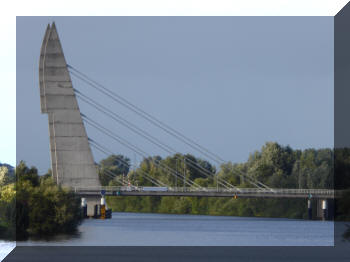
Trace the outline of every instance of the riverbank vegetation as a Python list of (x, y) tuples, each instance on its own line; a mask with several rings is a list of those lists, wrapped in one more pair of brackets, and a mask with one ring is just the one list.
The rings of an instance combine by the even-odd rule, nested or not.
[[(102, 186), (120, 186), (122, 182), (138, 186), (155, 186), (144, 177), (142, 173), (147, 173), (151, 177), (169, 186), (182, 188), (185, 181), (172, 175), (166, 170), (158, 167), (154, 162), (168, 166), (186, 176), (186, 181), (190, 179), (200, 186), (218, 188), (218, 177), (240, 188), (255, 187), (243, 174), (247, 175), (273, 188), (279, 188), (350, 189), (350, 149), (318, 149), (294, 150), (288, 146), (282, 146), (276, 143), (266, 143), (260, 150), (252, 153), (245, 163), (233, 163), (229, 162), (216, 166), (207, 161), (189, 154), (185, 157), (213, 175), (207, 176), (183, 161), (184, 155), (177, 154), (164, 158), (157, 156), (146, 158), (135, 168), (131, 168), (130, 159), (121, 155), (112, 155), (100, 162), (99, 176)], [(14, 171), (0, 166), (0, 239), (25, 239), (29, 237), (45, 237), (62, 233), (74, 233), (81, 220), (80, 199), (68, 190), (56, 185), (53, 181), (50, 173), (39, 177), (36, 167), (27, 167), (25, 163), (21, 162)], [(114, 196), (107, 198), (107, 204), (113, 211), (126, 212), (142, 212), (180, 214), (220, 215), (268, 217), (307, 218), (306, 199), (259, 199), (188, 197), (128, 197)], [(336, 203), (336, 212), (338, 220), (350, 221), (350, 193)]]
[[(245, 163), (223, 163), (217, 171), (214, 165), (206, 161), (188, 154), (184, 156), (197, 164), (214, 175), (209, 177), (183, 162), (184, 155), (178, 154), (164, 158), (157, 156), (150, 158), (144, 159), (136, 170), (130, 170), (126, 173), (124, 167), (124, 173), (120, 172), (125, 161), (117, 161), (122, 156), (110, 156), (101, 169), (100, 176), (104, 178), (103, 185), (116, 186), (121, 185), (119, 181), (127, 181), (134, 185), (145, 186), (152, 186), (152, 184), (141, 175), (144, 172), (172, 187), (183, 187), (183, 179), (177, 179), (168, 172), (154, 164), (154, 161), (169, 166), (201, 186), (217, 188), (217, 178), (221, 178), (240, 188), (255, 187), (242, 174), (246, 174), (272, 188), (323, 189), (333, 189), (335, 185), (334, 176), (334, 166), (340, 175), (337, 182), (343, 185), (350, 185), (350, 177), (347, 173), (350, 165), (350, 152), (345, 150), (336, 151), (338, 165), (334, 165), (334, 153), (333, 149), (318, 149), (294, 150), (288, 146), (282, 146), (277, 143), (268, 142), (260, 150), (251, 154)], [(167, 213), (176, 214), (228, 215), (237, 216), (282, 217), (289, 218), (307, 218), (306, 199), (253, 199), (225, 198), (186, 197), (118, 197), (109, 197), (107, 203), (114, 211)], [(350, 219), (348, 205), (350, 201), (341, 201), (338, 206), (337, 213), (341, 219)], [(109, 174), (113, 172), (118, 178), (113, 179)]]
[(8, 183), (1, 185), (0, 198), (0, 238), (22, 240), (32, 237), (42, 238), (62, 233), (74, 233), (81, 220), (80, 200), (70, 191), (59, 186), (55, 185), (50, 175), (39, 176), (36, 167), (28, 168), (23, 161), (15, 168), (15, 181), (11, 181), (11, 179), (7, 179)]
[(15, 200), (15, 191), (14, 187), (15, 177), (14, 172), (6, 166), (0, 166), (0, 239), (14, 239), (16, 230), (15, 229), (15, 221), (16, 217), (15, 208), (16, 203)]

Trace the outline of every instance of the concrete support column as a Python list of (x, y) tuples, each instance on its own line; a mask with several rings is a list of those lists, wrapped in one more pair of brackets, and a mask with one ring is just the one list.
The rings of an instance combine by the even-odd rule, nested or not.
[(322, 200), (322, 220), (328, 220), (328, 204), (327, 200)]
[(87, 216), (90, 217), (95, 217), (99, 216), (100, 198), (98, 197), (86, 197), (87, 209)]
[(101, 205), (106, 205), (106, 203), (105, 196), (102, 196), (101, 199)]
[(86, 198), (81, 198), (81, 205), (82, 211), (82, 215), (85, 219), (87, 216), (87, 205)]
[[(42, 44), (39, 61), (39, 80), (41, 109), (42, 113), (48, 114), (50, 141), (51, 163), (52, 173), (55, 180), (58, 184), (69, 187), (81, 187), (100, 186), (99, 178), (96, 166), (93, 157), (83, 121), (73, 87), (70, 75), (56, 28), (55, 23), (47, 27)], [(89, 210), (89, 200), (87, 200), (87, 205)]]
[(312, 203), (311, 199), (308, 199), (307, 203), (308, 207), (308, 219), (311, 220), (312, 220)]
[(106, 196), (102, 195), (101, 200), (101, 207), (100, 211), (101, 219), (105, 219), (106, 217), (106, 208), (107, 210), (106, 206), (106, 202), (105, 197)]

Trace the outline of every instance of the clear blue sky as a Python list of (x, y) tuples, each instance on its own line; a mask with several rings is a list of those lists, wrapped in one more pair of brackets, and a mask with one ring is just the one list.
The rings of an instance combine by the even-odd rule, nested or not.
[[(67, 62), (110, 88), (127, 99), (227, 160), (238, 162), (245, 161), (251, 152), (259, 149), (267, 141), (273, 141), (299, 149), (333, 147), (333, 17), (54, 17), (17, 17), (17, 162), (23, 159), (30, 165), (36, 165), (42, 173), (50, 167), (47, 115), (40, 114), (38, 78), (38, 64), (41, 41), (48, 22), (56, 21)], [(73, 86), (99, 101), (181, 152), (200, 155), (161, 132), (108, 98), (99, 95), (87, 86), (73, 79)], [(151, 154), (166, 156), (164, 152), (114, 122), (108, 120), (80, 101), (80, 110)], [(116, 153), (125, 154), (133, 160), (134, 154), (91, 128), (87, 128), (88, 135)], [(94, 150), (95, 161), (105, 156)]]

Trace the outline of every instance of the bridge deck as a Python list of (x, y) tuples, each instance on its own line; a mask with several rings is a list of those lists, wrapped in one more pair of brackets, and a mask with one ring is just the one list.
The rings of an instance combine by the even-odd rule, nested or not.
[(195, 188), (161, 188), (139, 187), (134, 187), (129, 187), (76, 187), (73, 189), (75, 193), (84, 196), (100, 196), (102, 191), (103, 191), (106, 196), (180, 196), (203, 197), (233, 197), (237, 196), (237, 198), (309, 198), (309, 197), (317, 199), (335, 199), (339, 194), (334, 191), (336, 190), (322, 189), (267, 189), (249, 188), (231, 189), (203, 188), (199, 189)]

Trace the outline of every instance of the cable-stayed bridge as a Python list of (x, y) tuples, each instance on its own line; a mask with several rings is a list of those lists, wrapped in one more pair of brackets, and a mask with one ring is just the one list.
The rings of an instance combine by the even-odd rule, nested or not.
[(196, 188), (170, 187), (153, 187), (131, 186), (108, 186), (104, 187), (74, 187), (73, 189), (76, 193), (87, 196), (99, 196), (103, 190), (107, 196), (179, 196), (202, 197), (213, 197), (254, 198), (258, 197), (271, 198), (302, 198), (306, 199), (310, 197), (317, 199), (333, 199), (337, 196), (334, 195), (334, 190), (322, 189), (268, 189), (250, 188), (228, 189), (218, 188), (214, 187)]
[[(73, 88), (71, 76), (98, 92), (115, 103), (124, 107), (174, 139), (187, 146), (205, 158), (219, 166), (225, 162), (221, 157), (155, 117), (95, 80), (75, 67), (67, 64), (64, 55), (55, 24), (47, 26), (42, 45), (39, 63), (39, 72), (41, 107), (42, 113), (48, 114), (50, 141), (51, 164), (53, 177), (57, 184), (71, 188), (77, 194), (88, 198), (92, 204), (97, 203), (102, 191), (104, 195), (131, 196), (180, 196), (235, 197), (304, 198), (309, 200), (313, 198), (322, 200), (324, 209), (327, 209), (327, 199), (332, 199), (336, 197), (334, 190), (322, 189), (277, 189), (271, 188), (247, 173), (236, 171), (236, 175), (243, 179), (253, 188), (239, 188), (185, 155), (178, 154), (176, 149), (120, 115), (111, 108), (93, 98), (86, 92), (77, 87)], [(120, 183), (120, 187), (101, 187), (98, 174), (98, 166), (95, 162), (92, 154), (91, 147), (108, 156), (116, 153), (105, 145), (88, 136), (85, 129), (85, 124), (90, 126), (103, 135), (125, 147), (144, 159), (150, 159), (153, 165), (183, 183), (182, 187), (172, 186), (139, 169), (137, 173), (155, 186), (153, 187), (136, 186), (122, 180), (112, 172), (106, 171), (106, 175)], [(136, 135), (141, 137), (167, 154), (176, 155), (177, 160), (184, 167), (193, 168), (205, 177), (213, 179), (217, 186), (213, 188), (203, 187), (188, 177), (184, 168), (183, 172), (173, 168), (154, 158), (141, 147), (134, 144), (121, 136), (114, 130), (108, 128), (93, 117), (80, 112), (78, 100), (107, 117), (111, 120), (125, 127)], [(120, 164), (129, 165), (125, 160), (120, 159)], [(137, 168), (136, 163), (133, 168)]]

